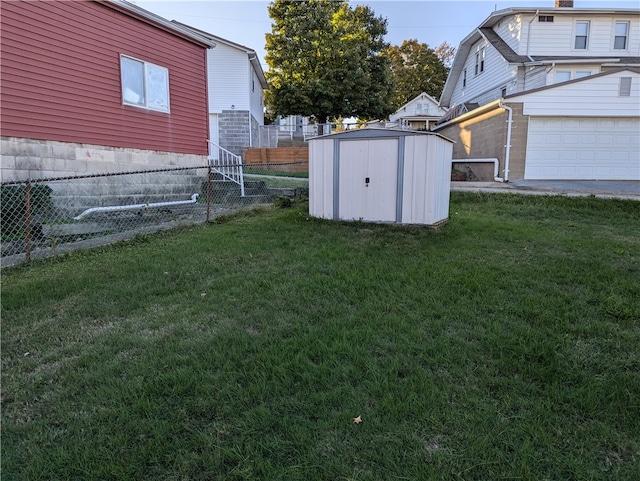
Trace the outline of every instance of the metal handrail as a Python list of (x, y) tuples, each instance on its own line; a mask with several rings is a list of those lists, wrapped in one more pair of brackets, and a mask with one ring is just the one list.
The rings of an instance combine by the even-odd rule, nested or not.
[(238, 184), (241, 190), (241, 197), (245, 196), (244, 184), (243, 165), (242, 157), (227, 150), (212, 141), (208, 140), (209, 148), (209, 154), (208, 161), (213, 170), (229, 180)]

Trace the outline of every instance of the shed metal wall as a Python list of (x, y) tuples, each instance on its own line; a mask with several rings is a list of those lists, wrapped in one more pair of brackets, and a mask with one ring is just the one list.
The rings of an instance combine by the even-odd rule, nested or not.
[[(2, 100), (1, 135), (6, 136), (203, 155), (207, 154), (206, 50), (203, 46), (111, 8), (105, 4), (89, 1), (11, 1), (2, 3), (1, 28), (0, 85)], [(120, 54), (129, 56), (169, 68), (170, 113), (163, 113), (121, 104)]]
[(453, 143), (437, 138), (423, 136), (405, 137), (404, 183), (402, 205), (402, 222), (412, 224), (434, 224), (448, 218), (450, 191), (451, 162)]
[[(391, 131), (363, 129), (359, 131), (337, 134), (321, 138), (311, 139), (309, 148), (310, 214), (320, 218), (433, 225), (448, 219), (451, 163), (453, 145), (451, 141), (438, 135), (428, 135), (416, 133), (395, 133)], [(367, 176), (370, 182), (369, 187), (365, 186)]]
[(314, 159), (313, 162), (309, 162), (309, 205), (310, 215), (315, 217), (333, 219), (334, 201), (333, 186), (335, 181), (334, 178), (334, 140), (330, 138), (328, 139), (318, 139), (309, 143), (309, 158)]

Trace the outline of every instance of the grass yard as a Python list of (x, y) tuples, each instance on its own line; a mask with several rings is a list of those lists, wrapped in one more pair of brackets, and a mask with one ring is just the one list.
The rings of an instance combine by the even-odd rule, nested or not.
[(308, 218), (305, 205), (246, 213), (211, 224), (145, 237), (107, 248), (34, 263), (2, 272), (2, 480), (640, 480), (640, 203), (631, 201), (453, 192), (450, 222), (441, 230), (356, 223), (338, 223)]

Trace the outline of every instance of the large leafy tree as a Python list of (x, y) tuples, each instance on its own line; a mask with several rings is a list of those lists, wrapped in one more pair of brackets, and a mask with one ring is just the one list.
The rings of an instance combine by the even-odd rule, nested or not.
[(321, 123), (338, 117), (383, 118), (393, 111), (391, 104), (392, 82), (389, 58), (381, 54), (389, 45), (383, 40), (386, 33), (386, 19), (376, 16), (368, 6), (349, 7), (348, 0), (275, 0), (267, 7), (272, 21), (272, 32), (266, 35), (266, 61), (269, 68), (266, 74), (270, 87), (266, 95), (267, 106), (274, 114), (311, 116)]
[(392, 73), (395, 83), (395, 87), (392, 102), (395, 110), (424, 91), (438, 100), (442, 92), (449, 70), (446, 65), (456, 50), (444, 42), (434, 50), (425, 43), (421, 43), (414, 39), (403, 41), (402, 46), (390, 46), (385, 52), (385, 56), (390, 59), (392, 66)]

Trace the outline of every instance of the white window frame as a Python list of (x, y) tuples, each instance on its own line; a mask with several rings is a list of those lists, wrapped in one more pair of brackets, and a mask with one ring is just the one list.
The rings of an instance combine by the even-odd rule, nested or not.
[[(121, 104), (165, 113), (170, 113), (169, 69), (128, 55), (120, 54), (121, 85), (122, 103)], [(136, 62), (142, 64), (143, 80), (143, 94), (144, 100), (141, 102), (132, 101), (127, 99), (127, 94), (125, 91), (125, 73), (123, 67), (123, 59)], [(154, 102), (153, 97), (149, 95), (150, 89), (155, 88), (154, 92), (160, 91), (162, 98), (160, 102)], [(160, 75), (160, 82), (155, 87), (151, 85), (158, 74)]]
[[(590, 21), (586, 20), (576, 20), (574, 26), (573, 44), (572, 49), (577, 51), (581, 51), (588, 50), (589, 48), (590, 25)], [(578, 35), (578, 26), (583, 24), (586, 25), (586, 35)], [(585, 37), (585, 44), (584, 48), (575, 46), (579, 37)]]
[[(627, 20), (615, 20), (613, 28), (613, 39), (612, 50), (619, 51), (627, 51), (629, 47), (630, 31), (631, 26), (631, 22)], [(618, 36), (616, 31), (618, 25), (625, 25), (626, 29), (626, 34), (624, 37), (624, 48), (616, 48), (616, 39), (623, 36)]]
[[(559, 83), (568, 81), (572, 79), (572, 71), (568, 70), (556, 70), (554, 78), (555, 79), (555, 83)], [(561, 74), (559, 73), (568, 74), (569, 78), (564, 80), (559, 80), (558, 78), (558, 74)]]
[(486, 46), (478, 47), (476, 51), (475, 57), (475, 61), (474, 76), (477, 76), (483, 73), (485, 69), (486, 51)]
[(463, 69), (462, 83), (462, 87), (465, 88), (466, 88), (467, 82), (467, 68)]

